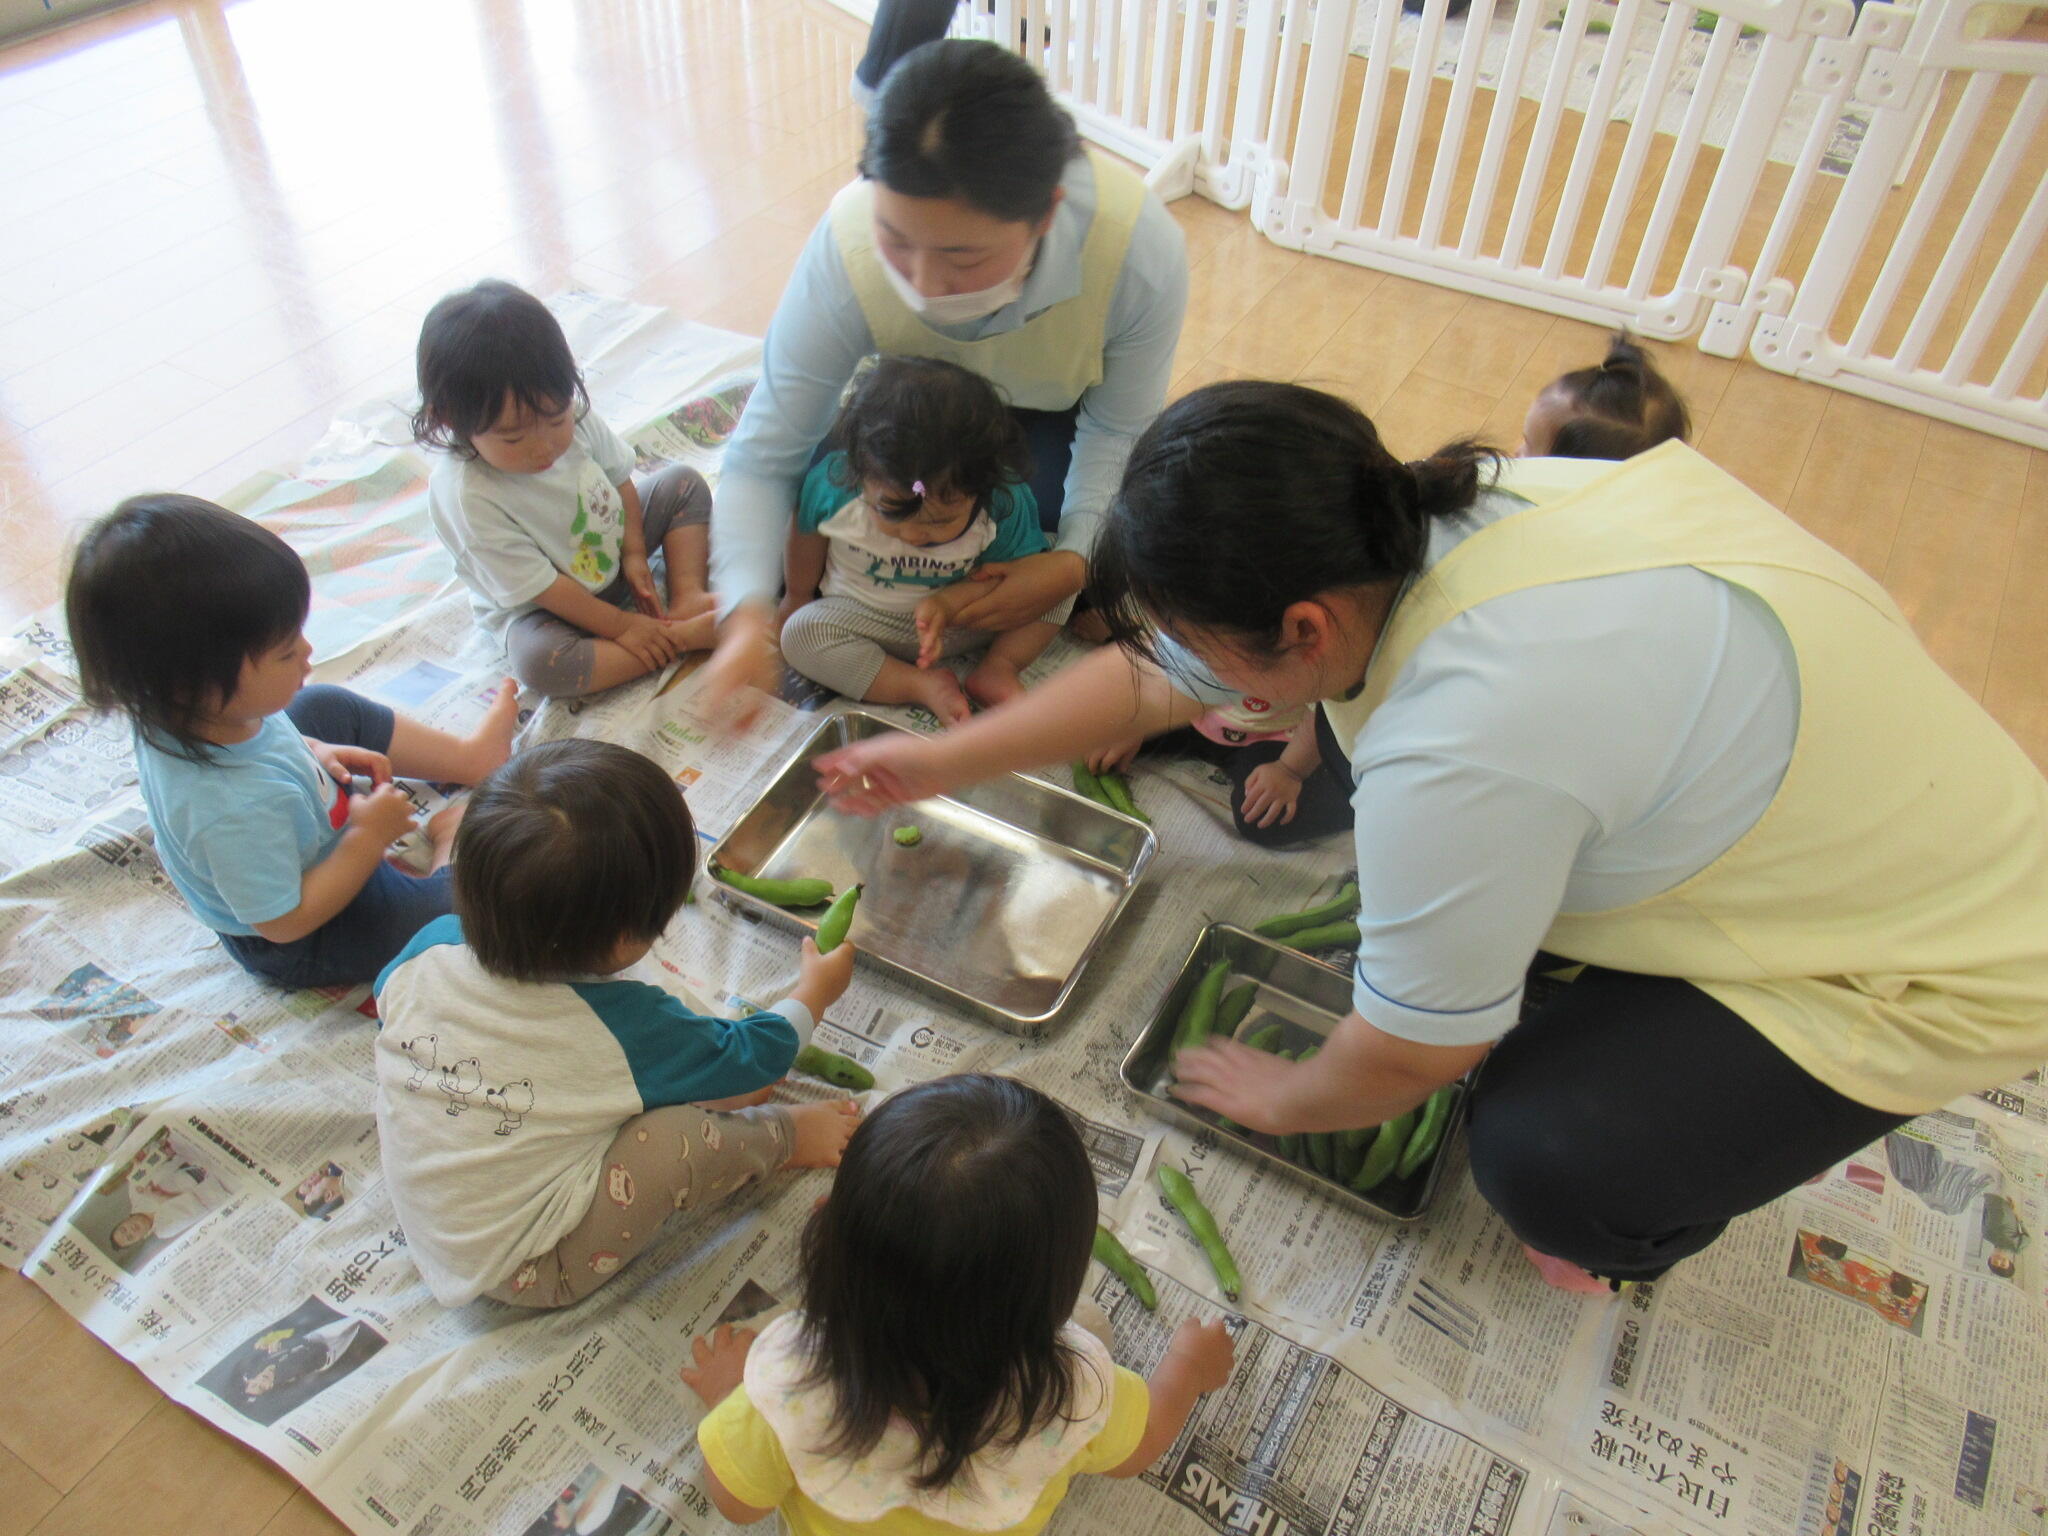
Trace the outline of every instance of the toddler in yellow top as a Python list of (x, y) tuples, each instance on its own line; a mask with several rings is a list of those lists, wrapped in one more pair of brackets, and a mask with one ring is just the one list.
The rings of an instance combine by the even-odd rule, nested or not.
[(779, 1510), (795, 1536), (932, 1536), (957, 1531), (1037, 1533), (1080, 1473), (1136, 1477), (1176, 1440), (1198, 1396), (1227, 1383), (1235, 1352), (1221, 1321), (1183, 1322), (1148, 1383), (1112, 1361), (1106, 1343), (1074, 1319), (1090, 1260), (1097, 1210), (1093, 1171), (1067, 1115), (1046, 1095), (1008, 1078), (964, 1074), (917, 1085), (882, 1104), (850, 1139), (830, 1197), (814, 1213), (802, 1240), (803, 1305), (755, 1335), (726, 1328), (696, 1341), (684, 1380), (711, 1409), (698, 1428), (711, 1499), (730, 1520), (752, 1524)]

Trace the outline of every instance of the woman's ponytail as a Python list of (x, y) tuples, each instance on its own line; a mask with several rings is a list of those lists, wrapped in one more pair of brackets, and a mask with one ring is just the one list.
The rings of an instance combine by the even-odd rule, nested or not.
[(1415, 480), (1417, 510), (1425, 521), (1455, 515), (1470, 507), (1476, 498), (1497, 476), (1502, 463), (1501, 453), (1473, 439), (1463, 438), (1442, 446), (1427, 458), (1406, 465)]

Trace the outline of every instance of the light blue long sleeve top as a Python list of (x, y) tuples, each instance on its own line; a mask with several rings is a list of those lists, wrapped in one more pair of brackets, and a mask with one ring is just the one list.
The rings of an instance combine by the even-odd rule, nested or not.
[[(714, 505), (710, 576), (723, 614), (742, 601), (774, 602), (781, 583), (786, 536), (805, 468), (833, 420), (843, 388), (875, 344), (832, 235), (829, 212), (817, 225), (796, 264), (767, 333), (760, 377), (726, 452)], [(1156, 196), (1148, 193), (1136, 222), (1106, 319), (1102, 380), (1082, 395), (1056, 547), (1088, 556), (1118, 484), (1131, 444), (1163, 406), (1187, 302), (1188, 270), (1183, 232)], [(1018, 300), (982, 320), (939, 330), (955, 340), (976, 340), (1018, 329), (1042, 311), (1081, 292), (1081, 254), (1097, 206), (1093, 166), (1077, 154), (1061, 181), (1065, 191)]]

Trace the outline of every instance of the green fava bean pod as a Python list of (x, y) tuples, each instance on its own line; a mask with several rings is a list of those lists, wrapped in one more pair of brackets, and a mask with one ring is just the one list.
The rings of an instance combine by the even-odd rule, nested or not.
[(1119, 812), (1149, 825), (1149, 818), (1137, 806), (1127, 780), (1121, 772), (1113, 770), (1098, 776), (1098, 781), (1109, 804)]
[(1162, 1165), (1157, 1171), (1159, 1182), (1169, 1202), (1181, 1216), (1202, 1247), (1228, 1301), (1238, 1303), (1242, 1293), (1242, 1281), (1236, 1264), (1211, 1214), (1202, 1202), (1189, 1179), (1178, 1169)]
[(1416, 1116), (1412, 1110), (1383, 1125), (1356, 1174), (1349, 1182), (1352, 1189), (1361, 1193), (1368, 1192), (1382, 1182), (1393, 1171), (1414, 1127)]
[(865, 1091), (875, 1087), (875, 1078), (867, 1068), (847, 1057), (812, 1045), (806, 1045), (799, 1050), (792, 1063), (792, 1069), (852, 1091)]
[(1244, 1039), (1243, 1043), (1253, 1049), (1271, 1054), (1284, 1055), (1279, 1048), (1283, 1033), (1283, 1026), (1273, 1022), (1254, 1031)]
[(1093, 1256), (1124, 1284), (1147, 1311), (1156, 1311), (1158, 1305), (1156, 1292), (1149, 1278), (1112, 1232), (1098, 1224), (1093, 1241)]
[(1303, 930), (1350, 918), (1357, 912), (1360, 898), (1357, 884), (1347, 882), (1330, 901), (1298, 913), (1275, 915), (1253, 926), (1253, 932), (1268, 938), (1283, 938)]
[(815, 942), (819, 954), (829, 953), (845, 940), (864, 887), (860, 884), (855, 884), (837, 898), (819, 922)]
[(1332, 1132), (1311, 1132), (1304, 1135), (1304, 1141), (1310, 1164), (1316, 1172), (1334, 1177), (1337, 1166), (1336, 1137)]
[(1362, 935), (1356, 923), (1349, 920), (1296, 931), (1286, 937), (1289, 947), (1306, 953), (1340, 945), (1356, 947)]
[(1397, 1176), (1407, 1178), (1425, 1164), (1441, 1142), (1455, 1097), (1455, 1088), (1447, 1084), (1438, 1089), (1424, 1105), (1420, 1118), (1401, 1155), (1396, 1168)]
[(1174, 1051), (1202, 1045), (1213, 1032), (1222, 993), (1230, 971), (1229, 959), (1221, 959), (1211, 965), (1194, 990), (1184, 1011), (1174, 1039)]
[(1076, 761), (1071, 768), (1073, 783), (1077, 792), (1098, 803), (1114, 809), (1114, 803), (1110, 799), (1099, 778), (1089, 769), (1084, 761)]
[(1256, 1000), (1257, 988), (1254, 983), (1245, 983), (1231, 990), (1223, 996), (1218, 1006), (1212, 1032), (1226, 1037), (1234, 1037), (1239, 1026), (1247, 1016)]
[(780, 907), (797, 908), (816, 906), (834, 900), (834, 891), (829, 881), (813, 877), (786, 879), (766, 879), (745, 875), (714, 864), (711, 871), (715, 879), (739, 891)]
[(1369, 1146), (1375, 1141), (1379, 1128), (1375, 1127), (1355, 1128), (1333, 1133), (1335, 1139), (1333, 1176), (1341, 1182), (1349, 1184), (1362, 1168)]

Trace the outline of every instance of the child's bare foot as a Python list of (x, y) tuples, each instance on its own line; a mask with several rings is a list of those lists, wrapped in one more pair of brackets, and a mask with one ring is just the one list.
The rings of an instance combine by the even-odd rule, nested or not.
[(992, 708), (1016, 697), (1025, 689), (1018, 669), (1010, 662), (992, 654), (985, 657), (965, 679), (965, 689), (970, 698), (985, 707)]
[(794, 1126), (794, 1146), (787, 1164), (791, 1167), (802, 1168), (838, 1167), (845, 1144), (860, 1124), (862, 1109), (854, 1100), (846, 1099), (794, 1105), (788, 1110)]
[(728, 1112), (757, 1106), (771, 1100), (774, 1095), (774, 1086), (770, 1085), (748, 1093), (710, 1101), (700, 1101), (698, 1108), (711, 1111)]
[(678, 587), (672, 585), (667, 593), (666, 606), (667, 617), (678, 620), (693, 619), (707, 613), (715, 612), (716, 600), (711, 594), (693, 586)]
[(509, 759), (512, 740), (518, 729), (518, 686), (509, 677), (500, 686), (477, 729), (464, 739), (463, 746), (470, 770), (460, 782), (477, 784)]
[(456, 833), (469, 805), (469, 796), (463, 795), (450, 802), (428, 819), (424, 829), (434, 855), (430, 873), (444, 867), (451, 861)]
[(970, 703), (950, 669), (937, 666), (927, 671), (913, 671), (913, 679), (903, 685), (912, 696), (911, 702), (920, 704), (931, 712), (945, 726), (957, 725), (970, 718), (972, 711)]
[(716, 611), (711, 599), (706, 598), (696, 611), (685, 616), (673, 606), (669, 611), (674, 628), (680, 636), (684, 653), (712, 649), (717, 643)]

